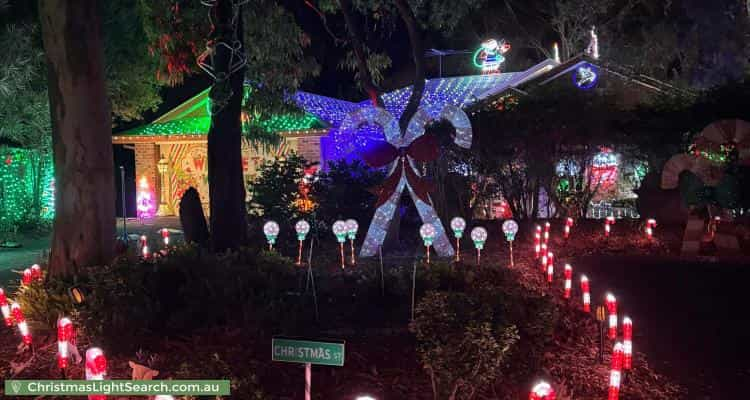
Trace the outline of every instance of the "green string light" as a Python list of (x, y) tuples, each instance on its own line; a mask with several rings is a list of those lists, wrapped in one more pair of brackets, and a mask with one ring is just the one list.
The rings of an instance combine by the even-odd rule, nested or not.
[[(33, 218), (31, 207), (34, 203), (34, 175), (36, 168), (41, 167), (40, 201), (40, 214), (36, 218), (47, 220), (54, 218), (54, 175), (51, 155), (39, 155), (35, 152), (23, 149), (2, 148), (0, 152), (0, 227), (14, 227), (26, 219)], [(42, 157), (41, 162), (38, 157)]]
[[(208, 134), (211, 121), (209, 116), (182, 119), (161, 123), (149, 124), (129, 131), (118, 134), (118, 136), (157, 136), (180, 135), (194, 135), (198, 136)], [(277, 115), (258, 122), (251, 122), (247, 124), (243, 124), (243, 132), (248, 134), (252, 127), (257, 126), (268, 132), (283, 132), (322, 128), (323, 125), (318, 118), (310, 114), (300, 115)]]

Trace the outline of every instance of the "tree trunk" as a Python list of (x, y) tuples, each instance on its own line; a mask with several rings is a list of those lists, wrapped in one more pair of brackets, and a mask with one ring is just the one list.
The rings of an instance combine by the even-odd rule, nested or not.
[(50, 276), (68, 275), (77, 272), (82, 266), (101, 265), (111, 262), (114, 248), (115, 218), (113, 155), (111, 140), (111, 114), (106, 92), (102, 34), (97, 0), (39, 0), (39, 11), (48, 69), (48, 87), (51, 115), (56, 189), (55, 194), (56, 212), (49, 265)]
[[(213, 251), (221, 251), (238, 248), (244, 241), (247, 233), (246, 221), (245, 191), (242, 168), (241, 147), (242, 132), (241, 125), (241, 112), (245, 69), (244, 67), (222, 82), (217, 81), (212, 89), (212, 101), (215, 94), (225, 90), (231, 90), (231, 96), (227, 104), (218, 112), (212, 114), (211, 125), (208, 135), (208, 172), (210, 203), (210, 219), (211, 243)], [(230, 44), (235, 40), (232, 24), (232, 1), (222, 0), (217, 3), (217, 33), (219, 38)], [(214, 67), (218, 76), (224, 71), (228, 71), (231, 53), (222, 46), (218, 46)], [(244, 52), (242, 9), (237, 22), (236, 38), (242, 45), (239, 51)]]
[(418, 109), (423, 96), (425, 85), (424, 60), (424, 50), (422, 40), (419, 34), (417, 22), (413, 12), (410, 6), (406, 0), (395, 0), (395, 4), (398, 10), (400, 15), (406, 26), (410, 41), (413, 59), (415, 66), (415, 74), (412, 92), (403, 113), (399, 119), (399, 124), (402, 134), (405, 133), (409, 122)]

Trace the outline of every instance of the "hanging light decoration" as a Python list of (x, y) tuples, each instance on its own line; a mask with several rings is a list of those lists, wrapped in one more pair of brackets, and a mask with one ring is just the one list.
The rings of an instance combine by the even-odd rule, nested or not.
[(276, 240), (280, 231), (280, 228), (278, 223), (274, 221), (267, 221), (263, 227), (263, 231), (269, 246), (269, 250), (273, 250), (273, 246), (276, 242)]
[(582, 293), (583, 311), (589, 314), (590, 310), (590, 299), (591, 301), (590, 292), (589, 281), (586, 275), (581, 275), (580, 284)]
[(477, 265), (480, 265), (481, 255), (481, 251), (483, 248), (488, 236), (486, 229), (482, 227), (474, 227), (471, 232), (471, 238), (474, 243), (475, 247), (477, 251)]
[(608, 337), (613, 340), (616, 339), (617, 333), (617, 302), (615, 296), (610, 293), (606, 294), (606, 305), (609, 317), (608, 318)]
[(303, 220), (299, 220), (295, 225), (295, 231), (296, 231), (299, 244), (298, 256), (297, 265), (302, 265), (302, 260), (303, 244), (306, 238), (306, 236), (310, 230), (310, 225), (307, 221)]
[(340, 247), (341, 264), (341, 268), (344, 269), (345, 265), (344, 247), (344, 243), (348, 234), (348, 228), (346, 222), (342, 220), (338, 220), (334, 222), (332, 228), (333, 232), (336, 237)]
[(11, 314), (9, 305), (3, 288), (0, 288), (0, 311), (4, 319), (5, 325), (8, 327), (12, 326), (13, 320)]
[(57, 359), (59, 368), (64, 370), (68, 367), (70, 354), (69, 353), (69, 346), (74, 344), (74, 337), (75, 337), (73, 324), (69, 318), (64, 317), (58, 320), (57, 327), (58, 354)]
[(632, 367), (632, 359), (633, 355), (632, 340), (632, 321), (628, 316), (624, 316), (622, 321), (623, 339), (623, 349), (624, 355), (623, 362), (623, 366), (625, 370), (630, 370)]
[(349, 219), (345, 221), (347, 228), (347, 236), (350, 242), (351, 252), (351, 264), (354, 265), (356, 264), (355, 257), (354, 241), (356, 238), (359, 226), (357, 221), (353, 219)]
[(565, 264), (564, 269), (564, 279), (565, 277), (564, 286), (564, 298), (566, 299), (570, 299), (572, 286), (572, 266), (569, 264)]
[(466, 227), (466, 222), (463, 218), (459, 217), (455, 217), (451, 220), (450, 225), (456, 239), (456, 261), (460, 261), (460, 240)]
[(529, 396), (529, 400), (555, 400), (556, 394), (553, 388), (547, 382), (541, 381), (533, 387), (531, 391)]
[(424, 245), (426, 249), (426, 256), (427, 264), (431, 263), (430, 262), (430, 246), (432, 246), (434, 239), (437, 234), (436, 230), (433, 224), (429, 223), (424, 223), (420, 228), (420, 236), (422, 237)]
[(10, 309), (13, 320), (18, 327), (20, 333), (24, 344), (29, 345), (32, 343), (32, 337), (23, 313), (20, 306), (17, 302), (13, 302)]
[(617, 341), (614, 346), (611, 358), (611, 366), (609, 386), (608, 396), (608, 400), (618, 400), (621, 382), (621, 378), (623, 358), (623, 344)]

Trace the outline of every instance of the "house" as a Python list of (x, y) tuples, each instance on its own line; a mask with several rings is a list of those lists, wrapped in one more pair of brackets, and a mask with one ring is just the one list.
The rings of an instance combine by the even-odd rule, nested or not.
[[(198, 190), (204, 203), (208, 205), (207, 164), (206, 142), (210, 123), (208, 89), (204, 91), (149, 124), (113, 135), (113, 143), (132, 145), (135, 151), (136, 175), (139, 181), (145, 181), (159, 203), (165, 198), (162, 214), (175, 214), (181, 195), (190, 185)], [(445, 105), (452, 104), (475, 113), (483, 105), (500, 103), (508, 94), (522, 95), (535, 86), (562, 79), (570, 79), (572, 88), (589, 89), (597, 86), (601, 76), (614, 77), (625, 88), (635, 94), (624, 98), (640, 98), (643, 92), (655, 93), (679, 90), (662, 82), (626, 71), (621, 67), (604, 65), (583, 54), (563, 63), (547, 59), (523, 71), (428, 79), (420, 106), (435, 116)], [(305, 114), (300, 116), (278, 115), (263, 123), (264, 128), (281, 136), (281, 145), (272, 149), (256, 149), (247, 141), (243, 141), (242, 154), (244, 174), (247, 180), (251, 180), (263, 162), (293, 151), (311, 162), (318, 162), (325, 166), (328, 161), (344, 158), (357, 158), (357, 152), (351, 149), (363, 150), (370, 139), (378, 139), (381, 133), (374, 127), (364, 127), (355, 135), (338, 129), (347, 114), (370, 105), (369, 100), (352, 102), (300, 91), (294, 95), (294, 101)], [(410, 85), (381, 95), (386, 109), (398, 119), (406, 106), (411, 90)]]

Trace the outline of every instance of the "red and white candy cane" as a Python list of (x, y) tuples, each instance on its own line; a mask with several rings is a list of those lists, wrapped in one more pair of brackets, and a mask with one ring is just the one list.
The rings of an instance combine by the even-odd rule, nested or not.
[(9, 327), (13, 325), (13, 320), (11, 316), (10, 307), (7, 300), (4, 290), (0, 287), (0, 311), (2, 314), (6, 326)]
[(609, 317), (608, 318), (608, 337), (614, 340), (617, 335), (617, 302), (615, 296), (610, 293), (606, 294), (606, 305)]
[(163, 244), (166, 246), (170, 245), (169, 244), (170, 238), (170, 233), (168, 229), (166, 228), (162, 228), (160, 232), (163, 240)]
[(32, 279), (35, 281), (41, 281), (43, 280), (43, 276), (41, 268), (38, 264), (35, 264), (30, 267)]
[(22, 286), (29, 286), (32, 282), (33, 278), (32, 274), (31, 269), (27, 268), (23, 270), (21, 282)]
[(604, 230), (605, 228), (605, 237), (610, 237), (611, 225), (615, 224), (615, 220), (614, 216), (609, 216), (605, 218)]
[(564, 279), (565, 277), (564, 286), (564, 298), (566, 299), (570, 299), (572, 286), (572, 266), (569, 264), (565, 264), (564, 269)]
[(550, 230), (550, 226), (551, 226), (549, 222), (545, 222), (544, 234), (543, 236), (545, 245), (546, 244), (548, 243), (550, 234), (549, 235)]
[[(107, 374), (107, 360), (103, 352), (100, 348), (91, 348), (86, 351), (85, 374), (86, 380), (104, 380)], [(106, 399), (106, 395), (89, 395), (88, 400), (102, 400)]]
[(618, 342), (614, 345), (611, 361), (610, 381), (609, 384), (608, 400), (619, 400), (619, 395), (621, 380), (623, 357), (623, 347), (622, 343)]
[(20, 306), (16, 301), (11, 304), (11, 312), (14, 322), (18, 327), (20, 333), (24, 344), (29, 345), (32, 343), (32, 337), (23, 313)]
[(547, 382), (541, 381), (534, 386), (531, 391), (529, 396), (529, 400), (555, 400), (556, 394), (553, 388)]
[(535, 259), (539, 259), (540, 255), (541, 247), (541, 237), (539, 232), (534, 233), (534, 243)]
[(630, 370), (632, 367), (632, 358), (633, 354), (632, 350), (632, 320), (628, 317), (624, 315), (622, 322), (623, 337), (623, 341), (624, 359), (623, 366), (625, 370)]
[(569, 238), (571, 228), (573, 225), (573, 218), (569, 217), (566, 220), (566, 222), (564, 228), (564, 238), (567, 239)]
[(546, 270), (547, 278), (547, 282), (550, 283), (553, 281), (554, 267), (554, 255), (551, 251), (548, 254), (548, 262)]
[(68, 368), (70, 355), (69, 352), (69, 346), (73, 344), (75, 336), (73, 324), (69, 318), (64, 317), (58, 320), (57, 328), (58, 348), (58, 355), (57, 359), (59, 368), (64, 369)]
[(654, 219), (648, 219), (646, 223), (645, 233), (646, 233), (648, 239), (651, 240), (653, 237), (653, 233), (654, 229), (656, 226), (656, 220)]
[(544, 273), (548, 262), (548, 257), (547, 244), (542, 242), (541, 247), (540, 270)]
[(143, 234), (140, 238), (141, 253), (143, 258), (148, 258), (150, 254), (148, 244), (147, 237)]
[(590, 293), (589, 281), (587, 276), (583, 275), (582, 274), (580, 282), (582, 294), (583, 308), (583, 312), (590, 312), (590, 298), (591, 300)]

